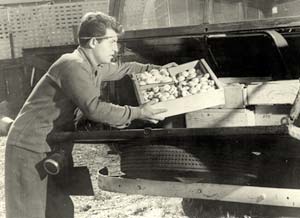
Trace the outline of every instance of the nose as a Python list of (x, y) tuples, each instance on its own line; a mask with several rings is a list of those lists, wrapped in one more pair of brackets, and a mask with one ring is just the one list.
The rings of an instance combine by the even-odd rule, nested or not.
[(119, 50), (119, 48), (117, 43), (114, 43), (113, 46), (113, 50), (116, 54)]

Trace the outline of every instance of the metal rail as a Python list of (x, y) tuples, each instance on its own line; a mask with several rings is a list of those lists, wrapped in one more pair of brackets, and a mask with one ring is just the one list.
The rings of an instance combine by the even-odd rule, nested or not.
[(201, 183), (189, 183), (169, 181), (162, 181), (142, 179), (136, 179), (117, 177), (111, 177), (106, 175), (100, 170), (98, 177), (98, 186), (103, 190), (122, 193), (171, 197), (188, 198), (225, 201), (230, 202), (235, 202), (252, 204), (277, 206), (286, 207), (300, 208), (300, 190), (298, 189), (277, 188), (250, 186), (228, 185), (221, 184)]
[(53, 143), (60, 143), (68, 141), (72, 141), (76, 143), (97, 143), (110, 142), (127, 141), (141, 139), (154, 139), (176, 137), (232, 137), (236, 136), (241, 137), (252, 137), (252, 139), (261, 139), (273, 137), (289, 138), (287, 128), (286, 126), (254, 126), (250, 127), (238, 127), (204, 128), (183, 128), (161, 129), (153, 129), (149, 128), (141, 129), (114, 130), (88, 131), (64, 132), (58, 132), (53, 134), (49, 136), (49, 141)]

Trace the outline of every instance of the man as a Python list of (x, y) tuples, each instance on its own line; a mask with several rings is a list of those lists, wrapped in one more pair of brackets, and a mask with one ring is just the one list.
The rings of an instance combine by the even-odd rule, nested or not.
[(72, 165), (72, 145), (51, 145), (47, 139), (54, 131), (74, 131), (73, 115), (76, 108), (80, 109), (87, 118), (93, 121), (105, 123), (118, 128), (122, 128), (128, 126), (132, 120), (139, 119), (154, 122), (164, 119), (158, 115), (166, 110), (162, 109), (151, 109), (152, 102), (137, 107), (127, 106), (120, 106), (101, 101), (100, 85), (103, 80), (117, 80), (130, 73), (139, 72), (150, 69), (154, 65), (145, 65), (133, 62), (120, 65), (110, 63), (118, 49), (117, 44), (118, 34), (122, 33), (122, 27), (111, 17), (101, 13), (88, 13), (82, 18), (78, 34), (80, 46), (72, 53), (63, 55), (51, 66), (35, 87), (23, 106), (11, 127), (7, 139), (5, 164), (6, 218), (13, 218), (66, 218), (73, 217), (73, 205), (69, 198), (57, 185), (56, 176), (46, 175), (41, 166), (45, 158), (53, 151), (63, 149), (70, 165)]

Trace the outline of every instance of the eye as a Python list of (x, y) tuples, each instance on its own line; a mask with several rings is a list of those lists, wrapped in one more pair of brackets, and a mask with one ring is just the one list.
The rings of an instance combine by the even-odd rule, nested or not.
[(113, 45), (117, 45), (117, 40), (112, 40), (111, 43)]

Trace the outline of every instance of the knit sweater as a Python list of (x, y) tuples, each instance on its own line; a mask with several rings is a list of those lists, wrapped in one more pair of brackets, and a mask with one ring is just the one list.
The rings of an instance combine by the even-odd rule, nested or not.
[(74, 52), (62, 55), (49, 69), (36, 85), (25, 102), (9, 131), (7, 141), (7, 145), (13, 145), (37, 152), (48, 152), (52, 150), (52, 145), (47, 141), (47, 137), (52, 133), (58, 131), (74, 131), (74, 110), (78, 107), (88, 119), (114, 126), (127, 126), (132, 120), (137, 119), (141, 116), (141, 111), (139, 107), (125, 106), (121, 106), (106, 102), (101, 99), (101, 91), (100, 86), (102, 81), (118, 80), (130, 73), (141, 72), (153, 66), (151, 65), (145, 65), (134, 62), (126, 63), (121, 65), (115, 64), (106, 64), (94, 67), (82, 48), (78, 47)]

